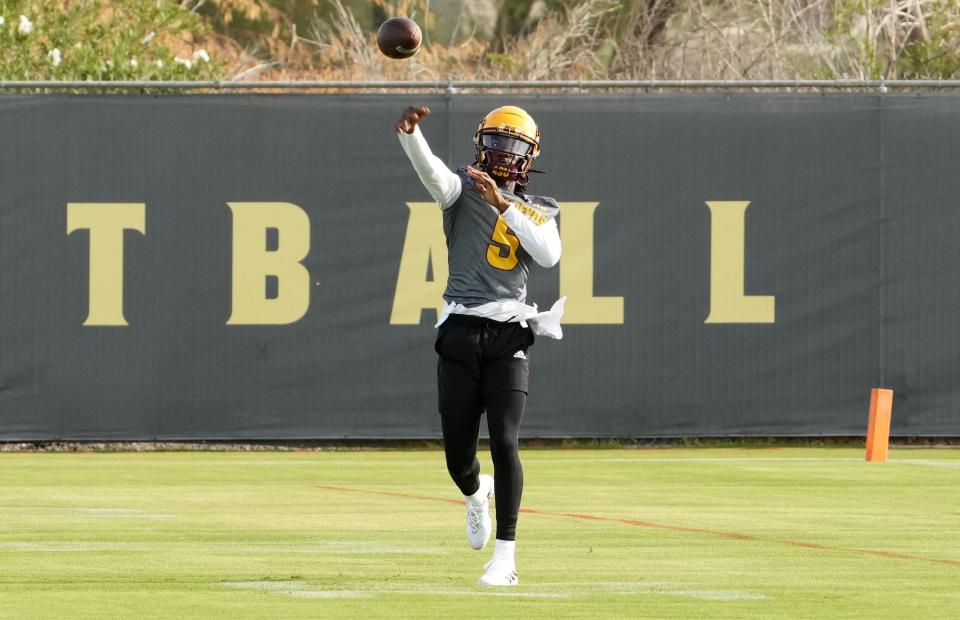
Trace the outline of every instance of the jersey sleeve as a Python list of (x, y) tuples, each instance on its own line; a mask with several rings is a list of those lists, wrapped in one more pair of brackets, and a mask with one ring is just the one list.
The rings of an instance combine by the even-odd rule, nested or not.
[(402, 131), (397, 133), (402, 147), (424, 186), (441, 208), (446, 209), (455, 203), (462, 191), (462, 182), (458, 175), (448, 169), (442, 161), (432, 153), (418, 125), (410, 135)]
[(544, 267), (552, 267), (558, 263), (561, 255), (561, 244), (555, 218), (555, 212), (549, 216), (533, 210), (529, 206), (516, 203), (512, 203), (501, 215), (514, 235), (519, 239), (524, 250), (540, 265)]

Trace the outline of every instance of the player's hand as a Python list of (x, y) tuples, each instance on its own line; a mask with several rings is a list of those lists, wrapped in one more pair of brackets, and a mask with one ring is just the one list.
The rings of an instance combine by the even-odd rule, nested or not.
[(431, 113), (430, 109), (424, 106), (420, 107), (409, 106), (404, 110), (400, 118), (395, 124), (395, 131), (398, 133), (402, 131), (408, 134), (412, 134), (415, 128), (420, 121)]
[(502, 195), (496, 182), (485, 172), (467, 165), (466, 171), (470, 178), (474, 180), (474, 186), (482, 195), (484, 200), (496, 208), (502, 213), (507, 209), (509, 203)]

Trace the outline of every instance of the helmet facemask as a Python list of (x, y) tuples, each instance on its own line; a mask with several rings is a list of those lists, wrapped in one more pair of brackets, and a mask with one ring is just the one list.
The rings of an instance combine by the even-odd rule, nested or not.
[(481, 133), (477, 147), (477, 162), (480, 168), (489, 174), (500, 186), (510, 182), (516, 182), (521, 192), (529, 181), (528, 173), (532, 164), (534, 147), (528, 142), (518, 138), (497, 133)]

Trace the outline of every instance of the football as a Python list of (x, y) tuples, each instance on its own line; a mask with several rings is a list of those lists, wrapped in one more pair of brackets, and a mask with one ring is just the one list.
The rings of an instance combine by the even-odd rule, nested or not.
[(417, 23), (410, 19), (402, 17), (395, 17), (385, 21), (377, 31), (377, 44), (382, 53), (393, 59), (403, 59), (411, 57), (419, 51), (422, 41), (422, 33)]

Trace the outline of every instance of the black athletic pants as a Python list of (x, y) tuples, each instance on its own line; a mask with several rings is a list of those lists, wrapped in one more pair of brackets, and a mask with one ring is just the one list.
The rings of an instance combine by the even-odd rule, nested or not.
[(495, 482), (497, 539), (514, 540), (523, 484), (523, 473), (518, 452), (518, 434), (528, 391), (528, 349), (534, 341), (533, 332), (517, 323), (502, 323), (478, 317), (451, 315), (440, 327), (435, 346), (438, 356), (438, 381), (439, 403), (447, 468), (453, 480), (464, 495), (471, 495), (478, 490), (479, 463), (476, 457), (481, 415), (486, 410)]

